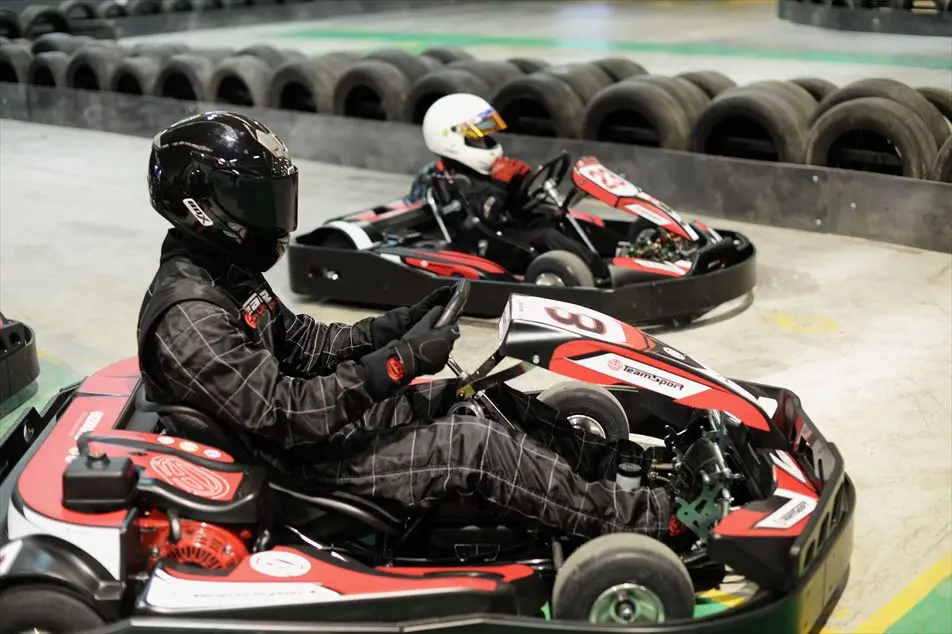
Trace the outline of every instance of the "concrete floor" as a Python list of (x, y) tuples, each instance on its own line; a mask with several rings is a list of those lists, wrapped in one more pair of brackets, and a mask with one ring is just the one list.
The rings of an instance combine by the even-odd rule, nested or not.
[[(828, 437), (839, 445), (860, 493), (851, 583), (830, 625), (836, 631), (848, 631), (951, 548), (949, 492), (952, 488), (949, 448), (952, 443), (952, 256), (827, 235), (817, 235), (751, 225), (714, 222), (747, 233), (759, 248), (760, 280), (752, 306), (730, 318), (686, 331), (664, 334), (664, 339), (731, 376), (786, 386), (800, 394), (807, 410)], [(6, 315), (30, 322), (47, 357), (64, 358), (77, 371), (88, 372), (135, 351), (135, 323), (141, 297), (154, 271), (165, 225), (148, 207), (145, 179), (149, 140), (3, 120), (0, 124), (0, 306)], [(302, 161), (301, 229), (306, 230), (326, 217), (402, 195), (409, 178)], [(455, 356), (468, 368), (481, 360), (494, 333), (493, 323), (468, 321)], [(289, 296), (285, 264), (268, 274), (277, 291), (299, 309), (327, 320), (356, 320), (367, 312), (311, 304)], [(540, 370), (524, 378), (522, 385), (543, 386), (555, 378)]]
[(174, 41), (202, 47), (235, 46), (263, 43), (315, 53), (339, 50), (397, 47), (419, 50), (432, 46), (460, 46), (482, 59), (501, 59), (514, 56), (536, 57), (552, 61), (583, 61), (609, 56), (625, 56), (643, 65), (651, 74), (668, 75), (695, 70), (718, 69), (739, 83), (806, 76), (822, 77), (841, 85), (866, 77), (892, 77), (915, 87), (927, 85), (952, 88), (952, 39), (833, 31), (794, 24), (776, 19), (776, 2), (703, 3), (669, 2), (516, 2), (464, 5), (409, 12), (394, 12), (288, 24), (272, 24), (249, 28), (199, 31), (129, 38), (129, 41)]

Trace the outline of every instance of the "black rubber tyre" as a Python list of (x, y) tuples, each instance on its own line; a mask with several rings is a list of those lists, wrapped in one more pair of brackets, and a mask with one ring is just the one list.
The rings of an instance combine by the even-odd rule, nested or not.
[(784, 99), (804, 115), (808, 120), (818, 105), (816, 100), (807, 90), (796, 84), (787, 81), (771, 80), (763, 80), (726, 91), (722, 95), (731, 94), (736, 91), (749, 90), (765, 90), (770, 91)]
[(89, 46), (84, 48), (72, 56), (65, 77), (66, 85), (70, 88), (86, 90), (107, 90), (111, 84), (112, 77), (123, 57), (121, 49), (106, 47)]
[(86, 36), (75, 36), (65, 33), (54, 32), (45, 34), (36, 39), (31, 46), (32, 54), (37, 55), (44, 52), (59, 51), (72, 55), (85, 46), (93, 41), (93, 38)]
[(947, 120), (948, 125), (952, 126), (952, 90), (944, 88), (930, 87), (921, 87), (916, 90), (931, 103), (943, 116)]
[(474, 56), (462, 49), (454, 47), (433, 47), (425, 50), (420, 53), (421, 56), (426, 56), (437, 60), (441, 63), (445, 65), (455, 62), (462, 61), (475, 60)]
[(22, 32), (18, 16), (15, 12), (8, 9), (0, 8), (0, 36), (12, 40), (22, 37)]
[(402, 49), (383, 49), (368, 53), (363, 59), (368, 60), (376, 60), (390, 64), (401, 72), (411, 84), (430, 72), (436, 70), (443, 65), (435, 58), (414, 55)]
[(649, 75), (632, 76), (623, 83), (647, 83), (656, 85), (671, 95), (682, 108), (692, 126), (710, 102), (706, 93), (688, 80), (672, 77)]
[(736, 83), (728, 77), (717, 71), (693, 71), (679, 74), (675, 77), (687, 80), (699, 88), (712, 99), (716, 97), (722, 92), (732, 87), (736, 86)]
[(583, 104), (587, 104), (599, 91), (615, 82), (601, 69), (590, 64), (574, 63), (548, 67), (538, 72), (542, 74), (547, 74), (553, 76), (566, 83), (576, 94)]
[(158, 0), (129, 0), (126, 6), (127, 16), (157, 15), (162, 12), (162, 3)]
[(152, 91), (155, 96), (186, 101), (209, 101), (212, 94), (210, 88), (211, 77), (214, 71), (214, 61), (205, 56), (196, 54), (177, 54), (164, 61)]
[(579, 138), (584, 114), (584, 104), (572, 88), (559, 78), (543, 72), (538, 72), (518, 78), (502, 86), (494, 95), (491, 102), (507, 124), (509, 133), (533, 136), (564, 138)]
[(14, 634), (20, 632), (39, 631), (51, 634), (64, 634), (94, 630), (104, 625), (104, 620), (88, 605), (73, 595), (54, 586), (32, 585), (12, 586), (0, 592), (0, 613), (3, 617), (0, 621), (0, 634)]
[(579, 256), (567, 251), (553, 250), (542, 254), (535, 258), (528, 267), (524, 277), (525, 282), (531, 284), (537, 284), (540, 277), (544, 274), (557, 276), (561, 281), (563, 286), (572, 287), (593, 287), (595, 283), (593, 273), (584, 261)]
[(58, 10), (69, 20), (93, 20), (99, 17), (94, 4), (85, 0), (63, 0), (58, 6)]
[(534, 58), (516, 57), (506, 60), (521, 69), (524, 74), (531, 74), (549, 67), (551, 64), (546, 61)]
[(69, 20), (58, 9), (45, 5), (32, 5), (26, 7), (19, 15), (20, 26), (23, 37), (32, 40), (45, 33), (57, 32), (66, 33), (70, 32)]
[(642, 588), (654, 595), (651, 599), (663, 613), (661, 618), (652, 619), (646, 604), (638, 613), (644, 617), (644, 623), (690, 619), (693, 615), (695, 601), (694, 586), (686, 567), (672, 550), (657, 540), (635, 533), (615, 533), (598, 537), (585, 543), (569, 556), (557, 573), (552, 595), (553, 618), (587, 622), (599, 596), (614, 587), (627, 583)]
[(188, 54), (191, 50), (186, 46), (181, 44), (161, 43), (163, 44), (143, 43), (134, 45), (131, 49), (131, 56), (138, 57), (147, 57), (163, 61), (168, 59), (175, 55), (184, 54)]
[(454, 62), (445, 66), (445, 68), (463, 70), (471, 73), (480, 79), (493, 93), (506, 83), (522, 76), (522, 71), (511, 62), (501, 61), (472, 60), (468, 61)]
[(66, 72), (70, 62), (70, 56), (61, 51), (49, 51), (36, 54), (31, 62), (28, 74), (28, 84), (46, 87), (66, 87)]
[(633, 76), (643, 75), (647, 74), (647, 70), (639, 64), (629, 59), (613, 57), (614, 58), (604, 58), (593, 61), (591, 64), (600, 69), (610, 77), (614, 82), (618, 82)]
[(267, 107), (280, 109), (323, 114), (332, 114), (334, 110), (334, 91), (338, 80), (351, 64), (340, 58), (327, 56), (316, 58), (309, 58), (289, 62), (276, 69), (269, 86)]
[(811, 125), (817, 121), (821, 116), (834, 107), (850, 100), (867, 97), (873, 97), (889, 99), (907, 107), (920, 118), (933, 135), (937, 147), (941, 146), (950, 135), (949, 125), (936, 107), (925, 97), (914, 89), (898, 81), (891, 79), (874, 78), (856, 81), (832, 93), (822, 100), (812, 116)]
[(334, 114), (349, 117), (390, 121), (399, 121), (403, 120), (406, 101), (410, 91), (411, 85), (406, 75), (390, 63), (372, 59), (358, 61), (338, 79), (334, 92)]
[(801, 77), (789, 80), (790, 83), (795, 84), (805, 89), (818, 103), (840, 88), (837, 85), (825, 79), (813, 77)]
[(938, 152), (933, 172), (933, 176), (936, 180), (941, 182), (952, 183), (952, 137), (950, 137)]
[(27, 83), (29, 76), (29, 71), (33, 56), (28, 48), (19, 44), (14, 43), (12, 44), (0, 45), (0, 83)]
[[(689, 147), (692, 152), (716, 155), (733, 156), (786, 163), (802, 163), (808, 125), (805, 114), (801, 108), (768, 89), (748, 90), (732, 89), (730, 93), (723, 93), (714, 100), (695, 122), (691, 134)], [(736, 153), (736, 149), (729, 144), (729, 138), (739, 129), (750, 138), (761, 141), (763, 153), (753, 157)], [(749, 147), (751, 143), (745, 142), (742, 147)]]
[(271, 67), (261, 58), (250, 55), (239, 55), (227, 58), (218, 64), (210, 79), (210, 94), (214, 102), (247, 107), (262, 107), (267, 103), (268, 93), (273, 76)]
[(272, 46), (263, 44), (259, 44), (242, 48), (237, 51), (235, 55), (249, 55), (257, 58), (263, 61), (271, 68), (276, 69), (291, 61), (299, 61), (307, 58), (301, 51), (289, 50), (280, 50)]
[(414, 83), (407, 98), (403, 120), (412, 123), (421, 124), (426, 112), (435, 101), (446, 95), (457, 93), (467, 93), (476, 95), (488, 100), (492, 95), (490, 88), (478, 77), (466, 70), (446, 66), (436, 71), (429, 73)]
[(110, 20), (123, 18), (127, 16), (126, 6), (117, 2), (114, 0), (106, 0), (98, 5), (96, 10), (98, 18)]
[(537, 396), (538, 400), (557, 410), (560, 419), (568, 419), (573, 416), (586, 416), (596, 423), (601, 431), (594, 431), (595, 434), (611, 442), (628, 438), (631, 433), (627, 414), (618, 399), (603, 387), (576, 381), (566, 381), (552, 386)]
[(687, 150), (691, 127), (691, 121), (681, 104), (661, 87), (647, 82), (626, 81), (611, 85), (598, 93), (586, 107), (583, 123), (582, 138), (590, 140), (680, 150)]
[(110, 81), (110, 91), (118, 93), (139, 96), (154, 94), (156, 81), (161, 71), (161, 60), (153, 57), (138, 56), (127, 58), (120, 63), (115, 70)]
[(889, 99), (873, 97), (866, 97), (843, 102), (825, 112), (812, 127), (806, 144), (805, 163), (811, 165), (843, 167), (830, 160), (830, 150), (845, 134), (858, 130), (866, 130), (885, 138), (897, 151), (902, 161), (902, 175), (911, 178), (928, 179), (932, 177), (938, 151), (933, 136), (922, 121), (905, 105)]

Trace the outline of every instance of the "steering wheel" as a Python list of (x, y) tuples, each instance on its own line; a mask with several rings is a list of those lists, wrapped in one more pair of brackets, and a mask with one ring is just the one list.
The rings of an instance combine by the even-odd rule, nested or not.
[(517, 200), (525, 201), (523, 205), (523, 210), (531, 210), (546, 200), (543, 196), (546, 192), (544, 185), (546, 181), (551, 179), (556, 187), (560, 185), (570, 169), (571, 159), (569, 153), (563, 152), (554, 158), (538, 166), (521, 184), (517, 193)]
[(439, 328), (458, 321), (469, 296), (471, 286), (469, 280), (462, 280), (455, 285), (453, 294), (447, 303), (442, 313), (435, 323), (434, 328)]

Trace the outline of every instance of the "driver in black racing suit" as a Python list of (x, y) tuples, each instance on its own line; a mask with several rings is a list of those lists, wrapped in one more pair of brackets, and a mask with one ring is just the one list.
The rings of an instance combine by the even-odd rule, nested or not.
[[(443, 171), (453, 175), (459, 192), (484, 224), (495, 230), (503, 230), (505, 236), (530, 246), (540, 254), (556, 250), (569, 252), (579, 257), (592, 272), (596, 280), (608, 280), (610, 273), (602, 258), (580, 241), (566, 235), (554, 227), (555, 217), (543, 204), (528, 214), (521, 208), (526, 201), (518, 195), (521, 185), (532, 170), (524, 161), (504, 156), (502, 146), (492, 135), (506, 128), (505, 122), (487, 101), (475, 95), (463, 93), (455, 93), (440, 98), (429, 107), (422, 122), (422, 130), (426, 147), (439, 159), (423, 169), (412, 186), (410, 196), (422, 199), (434, 171)], [(512, 271), (520, 272), (518, 254), (508, 245), (488, 242), (483, 251), (469, 244), (472, 250)], [(456, 225), (457, 237), (462, 233)]]
[[(440, 372), (459, 334), (458, 326), (433, 327), (452, 291), (441, 288), (410, 308), (398, 308), (351, 325), (321, 322), (292, 312), (278, 299), (262, 275), (280, 259), (297, 224), (298, 174), (283, 142), (261, 124), (240, 114), (209, 112), (180, 120), (154, 137), (148, 177), (151, 205), (173, 225), (161, 249), (161, 265), (143, 301), (139, 322), (139, 359), (149, 399), (164, 405), (187, 405), (215, 421), (215, 436), (193, 416), (175, 415), (165, 420), (170, 433), (205, 442), (270, 465), (272, 477), (300, 488), (326, 487), (415, 507), (429, 507), (443, 500), (475, 495), (502, 514), (509, 512), (571, 534), (590, 536), (605, 532), (632, 531), (659, 537), (667, 535), (673, 493), (661, 488), (622, 489), (614, 482), (619, 452), (629, 442), (610, 443), (543, 421), (529, 435), (488, 419), (465, 416), (442, 417), (417, 405), (405, 388), (413, 378)], [(542, 407), (521, 393), (527, 413)]]

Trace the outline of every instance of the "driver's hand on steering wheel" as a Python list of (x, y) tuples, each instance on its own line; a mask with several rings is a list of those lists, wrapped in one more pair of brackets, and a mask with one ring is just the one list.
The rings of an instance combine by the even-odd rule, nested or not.
[(517, 187), (520, 183), (531, 171), (531, 167), (526, 163), (520, 160), (503, 156), (495, 160), (491, 168), (491, 178), (498, 181)]
[(415, 377), (436, 374), (446, 366), (454, 344), (460, 335), (458, 323), (452, 323), (439, 327), (434, 326), (444, 311), (444, 305), (435, 305), (400, 338), (361, 358), (360, 363), (366, 371), (367, 390), (375, 401), (382, 400), (392, 395), (401, 387), (405, 386)]
[(378, 348), (405, 335), (411, 328), (427, 315), (430, 310), (436, 306), (445, 307), (453, 295), (453, 286), (443, 286), (430, 293), (411, 307), (397, 307), (374, 319), (371, 324), (372, 339), (374, 347)]

